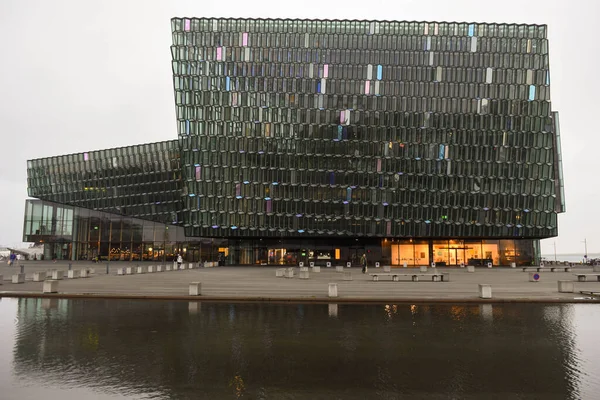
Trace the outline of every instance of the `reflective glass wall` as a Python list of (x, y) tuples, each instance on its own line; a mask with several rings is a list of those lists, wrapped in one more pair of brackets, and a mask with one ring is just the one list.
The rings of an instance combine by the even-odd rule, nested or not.
[(556, 124), (551, 110), (547, 26), (532, 25), (422, 22), (174, 18), (172, 54), (176, 108), (181, 149), (187, 235), (234, 237), (440, 237), (543, 238), (557, 235), (557, 213), (565, 208), (557, 203), (558, 182)]
[(28, 160), (28, 192), (29, 196), (60, 203), (122, 215), (133, 216), (164, 223), (180, 223), (178, 214), (181, 210), (181, 188), (182, 184), (178, 145), (177, 141), (166, 141), (112, 149), (87, 152), (32, 160)]
[(23, 241), (44, 244), (44, 259), (132, 261), (171, 261), (180, 253), (186, 261), (197, 261), (202, 260), (217, 261), (219, 257), (219, 247), (223, 246), (222, 240), (214, 239), (190, 238), (185, 236), (183, 227), (129, 217), (38, 200), (26, 200)]

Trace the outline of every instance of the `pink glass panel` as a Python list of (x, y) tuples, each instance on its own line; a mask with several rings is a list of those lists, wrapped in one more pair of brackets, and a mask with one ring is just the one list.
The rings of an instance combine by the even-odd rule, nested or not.
[(217, 50), (216, 59), (220, 61), (221, 59), (222, 61), (222, 49), (221, 47), (217, 47)]
[(200, 166), (196, 166), (195, 169), (195, 175), (196, 181), (200, 181), (201, 177), (201, 168)]
[(186, 19), (185, 22), (185, 31), (189, 31), (190, 29), (190, 20)]
[(377, 172), (381, 172), (381, 168), (382, 164), (381, 159), (378, 159), (377, 162)]
[(366, 81), (365, 84), (365, 94), (369, 94), (370, 90), (370, 81)]
[(88, 161), (89, 159), (89, 155), (86, 151), (86, 153), (84, 153), (84, 161)]
[(271, 200), (267, 200), (266, 205), (266, 212), (272, 212), (272, 202)]
[(340, 113), (340, 123), (343, 124), (345, 120), (345, 112), (343, 109)]
[(328, 64), (325, 64), (324, 66), (323, 77), (326, 78), (328, 77)]
[(391, 235), (391, 221), (387, 221), (386, 232), (387, 235)]
[(248, 33), (244, 32), (243, 34), (242, 41), (243, 43), (242, 44), (243, 46), (247, 46), (248, 44)]

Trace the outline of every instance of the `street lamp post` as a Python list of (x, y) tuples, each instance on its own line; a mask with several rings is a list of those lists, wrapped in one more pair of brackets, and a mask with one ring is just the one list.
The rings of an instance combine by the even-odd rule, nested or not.
[(584, 261), (586, 264), (588, 260), (587, 243), (587, 239), (586, 237), (582, 243), (584, 243), (585, 249), (584, 257)]

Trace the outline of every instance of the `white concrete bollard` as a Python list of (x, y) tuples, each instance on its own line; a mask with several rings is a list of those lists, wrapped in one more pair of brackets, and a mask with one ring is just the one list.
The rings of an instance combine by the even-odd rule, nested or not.
[(529, 275), (529, 282), (539, 282), (539, 281), (541, 278), (540, 274), (536, 272), (530, 272)]
[(156, 268), (156, 272), (163, 272), (163, 265), (157, 265)]
[(57, 270), (53, 270), (52, 272), (51, 279), (54, 280), (62, 280), (64, 276), (64, 272), (62, 271)]
[(574, 291), (574, 282), (572, 281), (560, 281), (559, 279), (558, 284), (558, 292), (561, 293), (573, 293)]
[(312, 268), (312, 272), (319, 273), (320, 273), (320, 266), (316, 266)]
[(293, 268), (287, 268), (284, 275), (287, 278), (293, 278), (294, 276), (294, 272)]
[(135, 271), (134, 267), (126, 267), (126, 275), (131, 275), (135, 273)]
[(432, 262), (431, 264), (431, 268), (436, 268), (436, 266), (435, 262)]
[(123, 267), (117, 269), (117, 275), (125, 275), (125, 268), (121, 268)]
[(145, 272), (144, 267), (142, 266), (138, 266), (136, 271), (138, 275), (139, 274), (144, 274)]
[(391, 266), (389, 265), (384, 265), (383, 268), (384, 273), (390, 273), (391, 271)]
[(300, 279), (309, 279), (309, 274), (308, 269), (305, 271), (300, 271), (299, 276)]
[(459, 266), (461, 267), (459, 268), (465, 268), (465, 266), (464, 262), (461, 262)]
[(15, 284), (20, 284), (25, 283), (25, 274), (23, 273), (20, 273), (12, 275), (12, 283)]
[(379, 262), (375, 262), (375, 268), (380, 268), (380, 263)]
[(516, 268), (516, 263), (515, 262), (511, 262), (511, 268), (514, 268), (512, 269)]
[(408, 265), (407, 262), (403, 262), (403, 268), (407, 268)]
[(488, 268), (492, 268), (492, 263), (488, 262), (487, 265)]
[(338, 297), (337, 283), (329, 283), (328, 286), (328, 297)]
[(83, 278), (89, 278), (89, 274), (87, 269), (85, 268), (84, 268), (80, 270), (80, 277)]
[(304, 262), (299, 262), (299, 266), (300, 268), (304, 267)]
[(39, 282), (44, 281), (46, 277), (46, 273), (44, 272), (35, 272), (33, 275), (33, 281), (35, 282)]
[(89, 273), (90, 275), (95, 274), (95, 268), (89, 268)]
[(171, 265), (166, 265), (166, 271), (172, 271), (172, 269), (173, 269)]
[(352, 272), (344, 272), (343, 276), (343, 280), (346, 281), (351, 281), (353, 280), (352, 276)]
[(200, 296), (201, 294), (201, 282), (191, 282), (189, 285), (189, 295), (192, 296)]
[(194, 264), (192, 263), (188, 263), (188, 269), (193, 269), (194, 268)]
[(178, 269), (177, 263), (178, 262), (174, 261), (172, 266), (173, 268), (171, 269), (176, 270)]
[(284, 269), (278, 268), (280, 269), (276, 269), (276, 277), (284, 277), (285, 269)]
[(471, 265), (468, 265), (467, 268), (467, 272), (470, 273), (474, 273), (475, 271), (475, 266)]
[(147, 272), (150, 273), (154, 273), (155, 271), (155, 267), (151, 265), (149, 266), (148, 267)]
[(331, 262), (326, 262), (326, 267), (329, 268), (332, 266)]
[(346, 265), (347, 268), (351, 268), (351, 262), (347, 262)]
[(425, 266), (421, 266), (420, 268), (420, 272), (427, 272), (427, 267)]
[(70, 279), (75, 279), (79, 278), (79, 271), (75, 270), (68, 270), (67, 273), (67, 278)]
[(58, 285), (59, 281), (57, 280), (47, 280), (43, 283), (43, 287), (42, 292), (45, 293), (57, 293), (58, 291)]
[(336, 266), (335, 269), (336, 267), (336, 272), (342, 273), (343, 271), (344, 273), (344, 268), (341, 266)]
[(310, 262), (309, 265), (311, 268), (315, 266), (315, 263), (314, 262)]
[(309, 271), (308, 267), (300, 267), (300, 272), (307, 272)]
[(479, 293), (479, 297), (485, 299), (491, 299), (492, 297), (492, 290), (491, 285), (487, 284), (479, 284), (478, 287)]

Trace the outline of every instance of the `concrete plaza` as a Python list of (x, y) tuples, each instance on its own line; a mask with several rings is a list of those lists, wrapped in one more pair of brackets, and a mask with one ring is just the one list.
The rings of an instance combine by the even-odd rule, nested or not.
[[(197, 299), (243, 301), (313, 301), (384, 302), (393, 301), (414, 302), (457, 302), (484, 301), (478, 297), (478, 284), (491, 284), (493, 293), (492, 302), (508, 301), (513, 302), (596, 302), (579, 291), (600, 292), (600, 281), (578, 282), (573, 273), (580, 272), (593, 273), (590, 267), (574, 267), (572, 272), (541, 272), (539, 282), (529, 282), (529, 274), (520, 268), (513, 269), (504, 267), (487, 268), (477, 267), (474, 273), (468, 273), (466, 268), (437, 268), (438, 272), (449, 272), (450, 282), (433, 282), (423, 276), (420, 282), (413, 282), (408, 279), (393, 283), (388, 277), (373, 283), (371, 276), (362, 274), (360, 268), (343, 268), (352, 273), (352, 281), (344, 280), (344, 275), (333, 268), (321, 268), (321, 273), (310, 272), (309, 279), (298, 279), (299, 268), (295, 268), (295, 278), (276, 277), (276, 267), (220, 267), (118, 276), (117, 268), (142, 266), (146, 268), (157, 263), (135, 263), (111, 262), (108, 275), (105, 263), (73, 262), (73, 269), (94, 268), (95, 272), (88, 278), (64, 279), (59, 282), (57, 296), (70, 297), (125, 297), (148, 298), (189, 299), (188, 288), (190, 282), (202, 282), (202, 296)], [(26, 282), (22, 284), (11, 284), (11, 275), (19, 272), (19, 266), (0, 265), (0, 273), (5, 278), (0, 288), (0, 297), (19, 296), (42, 296), (42, 282), (32, 282), (33, 273), (39, 271), (61, 270), (67, 272), (68, 262), (57, 262), (30, 261), (19, 263), (25, 266)], [(574, 281), (575, 293), (558, 293), (557, 280)], [(338, 283), (338, 298), (328, 298), (328, 283)], [(392, 272), (419, 273), (417, 268), (393, 268)], [(369, 268), (369, 273), (382, 272), (383, 268)]]

